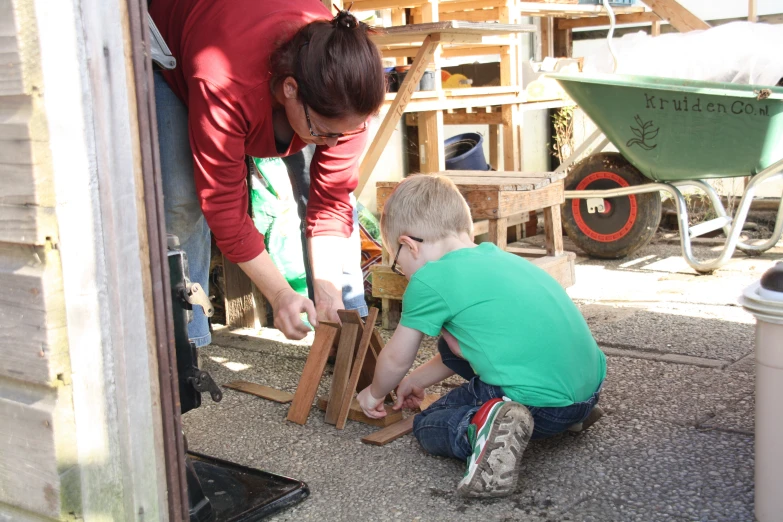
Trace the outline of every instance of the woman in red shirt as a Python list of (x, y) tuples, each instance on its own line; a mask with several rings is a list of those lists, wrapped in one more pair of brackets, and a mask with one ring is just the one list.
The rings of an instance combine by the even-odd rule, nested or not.
[[(358, 182), (358, 161), (367, 141), (367, 119), (379, 110), (384, 98), (385, 82), (380, 54), (368, 36), (368, 27), (343, 10), (334, 19), (320, 0), (153, 0), (149, 12), (178, 62), (175, 70), (154, 73), (167, 231), (178, 236), (189, 260), (191, 279), (207, 287), (210, 255), (210, 229), (225, 257), (241, 266), (274, 308), (275, 324), (288, 338), (301, 339), (309, 330), (299, 317), (305, 311), (314, 325), (316, 317), (337, 322), (336, 310), (346, 307), (365, 309), (360, 280), (349, 302), (344, 302), (344, 279), (351, 263), (359, 267), (360, 254), (351, 240), (355, 216), (352, 193)], [(286, 162), (295, 186), (308, 183), (305, 222), (312, 280), (311, 291), (315, 304), (292, 290), (264, 249), (264, 241), (247, 212), (246, 157), (288, 157)], [(190, 338), (199, 347), (210, 343), (207, 320), (198, 309), (189, 327)], [(310, 145), (310, 168), (293, 166), (307, 163), (297, 154)]]

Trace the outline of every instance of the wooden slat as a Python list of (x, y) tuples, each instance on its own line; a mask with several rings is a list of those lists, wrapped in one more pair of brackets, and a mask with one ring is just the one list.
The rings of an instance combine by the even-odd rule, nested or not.
[(546, 249), (520, 247), (508, 246), (506, 249), (507, 252), (515, 254), (527, 258), (532, 258), (545, 257), (547, 253)]
[(66, 371), (69, 366), (67, 334), (59, 251), (49, 248), (14, 245), (0, 245), (0, 336), (0, 375), (18, 380), (49, 386), (57, 386), (57, 375)]
[(389, 266), (381, 265), (376, 265), (370, 268), (373, 277), (372, 290), (372, 296), (378, 298), (397, 299), (401, 299), (407, 286), (408, 282), (406, 278), (393, 272)]
[(420, 6), (428, 2), (425, 0), (353, 0), (352, 5), (352, 10), (355, 11), (376, 10), (396, 8), (411, 8)]
[(385, 147), (410, 98), (428, 65), (432, 59), (436, 48), (440, 41), (440, 36), (427, 36), (418, 53), (399, 90), (383, 120), (364, 157), (360, 166), (360, 177), (354, 195), (358, 198), (367, 182)]
[(443, 13), (460, 12), (470, 10), (474, 10), (490, 8), (496, 8), (503, 7), (507, 4), (507, 0), (471, 0), (443, 1), (441, 0), (438, 5), (439, 12), (441, 13), (441, 18), (448, 19), (443, 17)]
[(709, 29), (710, 25), (705, 22), (692, 13), (675, 0), (642, 0), (645, 4), (651, 8), (653, 12), (669, 23), (680, 32), (688, 32), (692, 30), (702, 30)]
[(329, 352), (337, 335), (338, 329), (321, 324), (316, 328), (314, 341), (312, 345), (295, 393), (294, 398), (288, 411), (287, 420), (300, 424), (305, 424), (318, 388), (327, 360)]
[(362, 319), (357, 310), (338, 310), (337, 312), (340, 319), (343, 325), (347, 323), (348, 324), (353, 324), (361, 326), (365, 325)]
[[(372, 383), (376, 366), (377, 360), (384, 346), (383, 341), (377, 329), (373, 328), (369, 349), (367, 352), (365, 363), (362, 367), (362, 372), (357, 389), (361, 390)], [(390, 392), (386, 399), (386, 402), (392, 402), (393, 398)]]
[(531, 262), (543, 269), (553, 277), (563, 288), (567, 288), (571, 286), (575, 283), (575, 254), (571, 252), (566, 252), (558, 256), (546, 256), (535, 259), (530, 259)]
[(473, 176), (465, 175), (452, 175), (450, 170), (448, 176), (453, 181), (461, 191), (484, 190), (513, 191), (530, 191), (540, 189), (550, 184), (548, 178), (532, 178), (522, 179), (514, 177), (498, 176), (494, 176), (494, 172), (485, 172), (485, 175), (477, 175)]
[[(412, 432), (414, 415), (410, 416), (400, 421), (361, 439), (363, 443), (373, 445), (382, 446)], [(420, 406), (421, 411), (425, 410), (434, 402), (442, 397), (438, 394), (425, 394), (425, 397)]]
[(227, 259), (223, 255), (223, 267), (225, 291), (224, 298), (226, 321), (227, 326), (259, 329), (261, 325), (260, 310), (256, 309), (252, 282), (241, 268)]
[[(391, 405), (385, 405), (385, 409), (387, 413), (385, 417), (378, 419), (367, 417), (363, 412), (356, 398), (353, 398), (351, 404), (348, 414), (348, 419), (377, 427), (386, 427), (399, 422), (402, 417), (402, 412), (393, 410)], [(317, 403), (317, 407), (322, 410), (328, 410), (329, 402), (326, 397), (319, 397)]]
[(443, 111), (429, 111), (427, 112), (419, 113), (419, 138), (420, 168), (421, 172), (437, 172), (445, 169), (445, 155), (443, 138), (444, 134), (443, 129)]
[(426, 410), (429, 406), (441, 398), (441, 394), (431, 394), (427, 393), (421, 403), (419, 408), (421, 412), (422, 411)]
[(463, 194), (471, 210), (473, 219), (495, 219), (503, 217), (509, 217), (516, 214), (537, 210), (562, 203), (564, 199), (563, 193), (562, 182), (558, 181), (541, 189), (533, 191), (491, 191), (487, 190), (465, 191)]
[(479, 9), (467, 11), (442, 13), (441, 17), (448, 20), (475, 22), (488, 22), (496, 20), (499, 18), (499, 9), (495, 8), (488, 9)]
[(349, 374), (359, 339), (360, 326), (352, 323), (344, 323), (341, 330), (329, 395), (329, 405), (326, 411), (325, 422), (329, 424), (336, 424), (349, 379)]
[(563, 251), (562, 225), (559, 205), (544, 208), (544, 215), (545, 225), (544, 223), (546, 248), (548, 255), (555, 256), (561, 255)]
[[(516, 6), (522, 16), (562, 16), (569, 17), (594, 16), (599, 16), (605, 13), (603, 5), (571, 4), (548, 3), (538, 2), (518, 2)], [(642, 6), (618, 6), (612, 8), (617, 15), (626, 14), (645, 11)]]
[(414, 416), (412, 415), (400, 421), (361, 439), (362, 443), (379, 446), (382, 446), (412, 432), (413, 430), (413, 422)]
[(2, 74), (0, 74), (0, 96), (7, 96), (25, 93), (22, 58), (18, 43), (18, 36), (15, 21), (14, 2), (10, 0), (0, 0), (0, 63), (2, 63)]
[(290, 403), (295, 395), (289, 392), (245, 381), (235, 381), (224, 385), (223, 387), (257, 396), (265, 399), (284, 404)]
[[(559, 29), (569, 29), (611, 25), (608, 16), (601, 16), (595, 17), (572, 19), (561, 18), (556, 21), (556, 27)], [(635, 24), (655, 22), (660, 22), (661, 18), (656, 14), (652, 12), (641, 12), (616, 16), (616, 25), (629, 24)]]
[(451, 20), (432, 23), (417, 23), (404, 26), (379, 29), (371, 38), (378, 45), (388, 45), (392, 43), (405, 41), (413, 37), (423, 38), (424, 36), (437, 34), (452, 37), (451, 42), (469, 43), (477, 41), (476, 37), (488, 36), (503, 35), (535, 32), (535, 27), (531, 24), (508, 24), (473, 22)]
[[(46, 397), (38, 400), (25, 398), (21, 403), (0, 397), (0, 438), (3, 442), (2, 461), (0, 468), (0, 502), (11, 505), (52, 518), (60, 519), (61, 511), (61, 486), (58, 465), (63, 465), (63, 472), (74, 463), (67, 465), (63, 461), (63, 455), (58, 455), (58, 445), (66, 441), (57, 439), (66, 435), (60, 432), (55, 411), (56, 406), (55, 399)], [(67, 438), (69, 444), (76, 444), (72, 438)], [(70, 451), (75, 454), (75, 447)]]
[(507, 235), (508, 223), (506, 218), (500, 218), (498, 219), (489, 219), (489, 227), (488, 231), (489, 237), (489, 241), (498, 246), (501, 250), (505, 250), (507, 243)]
[(357, 388), (371, 340), (373, 335), (374, 327), (378, 314), (378, 308), (371, 307), (368, 314), (357, 349), (350, 375), (348, 384), (343, 395), (342, 403), (339, 410), (336, 425), (337, 429), (343, 429), (347, 420), (351, 403)]

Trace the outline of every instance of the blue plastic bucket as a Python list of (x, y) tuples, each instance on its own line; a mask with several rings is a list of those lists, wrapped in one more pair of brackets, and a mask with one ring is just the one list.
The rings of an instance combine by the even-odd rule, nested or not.
[(488, 165), (483, 152), (483, 137), (477, 133), (465, 133), (450, 138), (444, 141), (445, 157), (445, 165), (447, 170), (474, 170), (485, 171), (490, 170), (490, 166)]

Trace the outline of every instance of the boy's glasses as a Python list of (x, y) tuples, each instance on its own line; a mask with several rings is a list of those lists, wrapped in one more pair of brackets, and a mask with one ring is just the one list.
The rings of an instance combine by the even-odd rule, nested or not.
[[(404, 243), (400, 243), (395, 257), (391, 266), (391, 270), (398, 275), (405, 276), (405, 274), (396, 266), (403, 244)], [(407, 236), (412, 240), (423, 244), (423, 239), (411, 236)]]
[(304, 112), (305, 114), (311, 136), (319, 138), (338, 138), (356, 135), (365, 132), (367, 129), (367, 123), (365, 120), (363, 127), (355, 130), (342, 133), (317, 133), (313, 130), (310, 118), (307, 104), (303, 103)]

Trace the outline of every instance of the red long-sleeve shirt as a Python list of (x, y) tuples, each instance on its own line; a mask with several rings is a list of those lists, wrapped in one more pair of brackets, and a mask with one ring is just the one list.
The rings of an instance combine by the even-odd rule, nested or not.
[[(230, 261), (239, 262), (251, 260), (264, 250), (264, 240), (247, 214), (247, 196), (245, 156), (264, 157), (288, 156), (302, 149), (305, 144), (296, 134), (284, 154), (277, 151), (273, 128), (269, 57), (276, 46), (290, 38), (302, 26), (314, 20), (332, 18), (327, 8), (318, 0), (153, 0), (149, 12), (177, 61), (177, 68), (164, 74), (173, 91), (188, 106), (190, 143), (193, 154), (195, 183), (204, 215), (220, 249)], [(308, 237), (326, 235), (348, 237), (352, 230), (352, 209), (349, 198), (358, 181), (358, 159), (367, 141), (367, 132), (341, 139), (334, 147), (318, 146), (311, 165), (311, 183), (306, 220)]]

